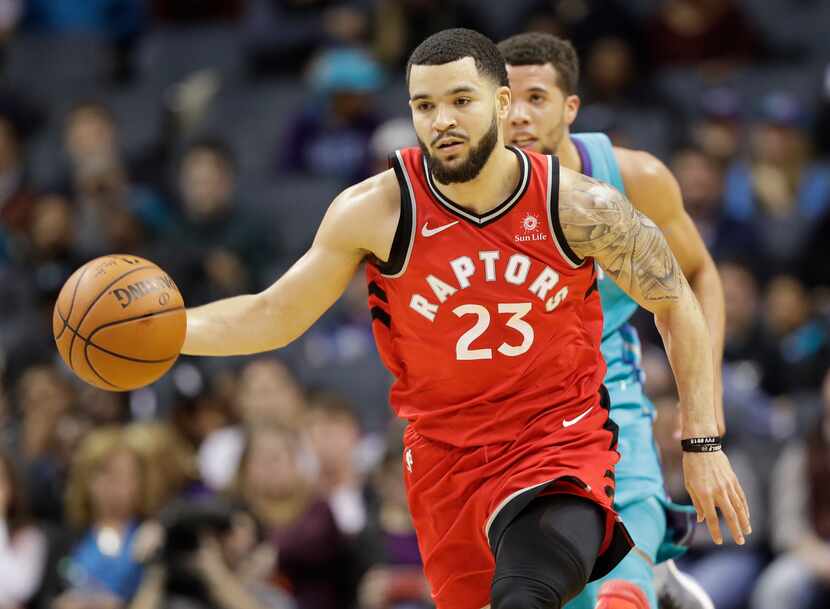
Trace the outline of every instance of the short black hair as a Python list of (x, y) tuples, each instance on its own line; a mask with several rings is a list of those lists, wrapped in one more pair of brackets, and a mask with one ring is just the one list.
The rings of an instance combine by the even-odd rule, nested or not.
[(575, 94), (577, 90), (579, 77), (579, 60), (575, 49), (569, 41), (547, 33), (532, 32), (515, 35), (499, 43), (498, 47), (508, 65), (522, 66), (527, 65), (543, 65), (549, 62), (557, 72), (559, 87), (568, 95)]
[(407, 64), (406, 73), (408, 83), (412, 65), (441, 65), (469, 57), (473, 59), (479, 73), (491, 79), (499, 86), (509, 86), (505, 62), (496, 44), (486, 36), (476, 31), (462, 28), (454, 28), (441, 31), (429, 37), (420, 44), (411, 54)]

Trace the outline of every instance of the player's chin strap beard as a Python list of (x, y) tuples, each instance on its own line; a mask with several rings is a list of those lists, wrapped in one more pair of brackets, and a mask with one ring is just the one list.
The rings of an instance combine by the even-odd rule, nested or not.
[(461, 165), (453, 169), (447, 169), (441, 162), (430, 155), (429, 149), (422, 140), (418, 138), (419, 144), (423, 154), (426, 159), (431, 173), (436, 181), (443, 184), (462, 183), (471, 181), (477, 177), (488, 160), (498, 141), (498, 124), (497, 115), (494, 114), (493, 119), (489, 128), (477, 145), (470, 150), (467, 160)]

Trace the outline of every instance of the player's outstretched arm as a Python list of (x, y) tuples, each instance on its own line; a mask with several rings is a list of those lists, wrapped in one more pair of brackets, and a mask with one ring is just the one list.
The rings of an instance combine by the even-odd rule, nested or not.
[(725, 328), (725, 307), (723, 289), (717, 268), (702, 239), (692, 219), (684, 208), (681, 190), (673, 174), (659, 159), (644, 151), (615, 148), (614, 152), (619, 163), (627, 195), (633, 205), (657, 224), (681, 267), (700, 305), (707, 323), (713, 351), (714, 381), (715, 390), (714, 397), (719, 435), (725, 434), (722, 393), (722, 380), (721, 376)]
[(341, 296), (365, 256), (371, 253), (384, 260), (391, 247), (399, 216), (399, 191), (394, 175), (390, 170), (347, 189), (333, 201), (320, 226), (310, 249), (275, 283), (260, 293), (229, 298), (187, 310), (187, 336), (182, 350), (183, 354), (219, 356), (244, 355), (272, 350), (286, 345), (301, 335)]
[[(578, 256), (594, 258), (619, 286), (642, 306), (654, 314), (670, 360), (680, 395), (683, 437), (717, 436), (717, 425), (713, 403), (714, 397), (712, 351), (707, 326), (697, 301), (664, 237), (654, 222), (634, 208), (624, 195), (607, 185), (580, 174), (562, 169), (559, 212), (563, 231), (570, 247)], [(722, 452), (683, 454), (686, 484), (701, 520), (705, 518), (716, 543), (723, 543), (715, 508), (721, 510), (737, 543), (744, 543), (743, 535), (750, 532), (748, 508), (744, 494), (726, 457)]]

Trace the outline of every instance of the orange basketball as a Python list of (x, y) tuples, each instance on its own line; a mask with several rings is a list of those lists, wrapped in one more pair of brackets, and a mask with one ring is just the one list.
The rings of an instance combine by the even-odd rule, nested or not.
[(112, 391), (131, 390), (150, 384), (162, 376), (176, 361), (184, 341), (186, 330), (186, 312), (180, 292), (170, 277), (152, 262), (132, 255), (113, 255), (94, 259), (80, 268), (67, 280), (58, 297), (53, 314), (53, 334), (61, 357), (80, 378), (97, 387)]

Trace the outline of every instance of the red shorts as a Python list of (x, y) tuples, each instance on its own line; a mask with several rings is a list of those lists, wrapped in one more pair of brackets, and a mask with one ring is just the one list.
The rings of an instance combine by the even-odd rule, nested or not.
[(413, 518), (425, 571), (437, 609), (480, 609), (488, 605), (495, 564), (488, 539), (489, 530), (496, 516), (515, 503), (529, 501), (532, 496), (560, 492), (580, 495), (600, 505), (607, 512), (605, 536), (591, 580), (607, 574), (631, 547), (630, 538), (613, 508), (614, 482), (613, 468), (619, 457), (616, 447), (616, 427), (608, 417), (608, 411), (598, 404), (591, 413), (572, 425), (565, 427), (561, 423), (582, 413), (557, 409), (521, 433), (514, 442), (470, 448), (459, 448), (431, 441), (419, 435), (410, 424), (405, 433), (404, 473), (410, 510)]

